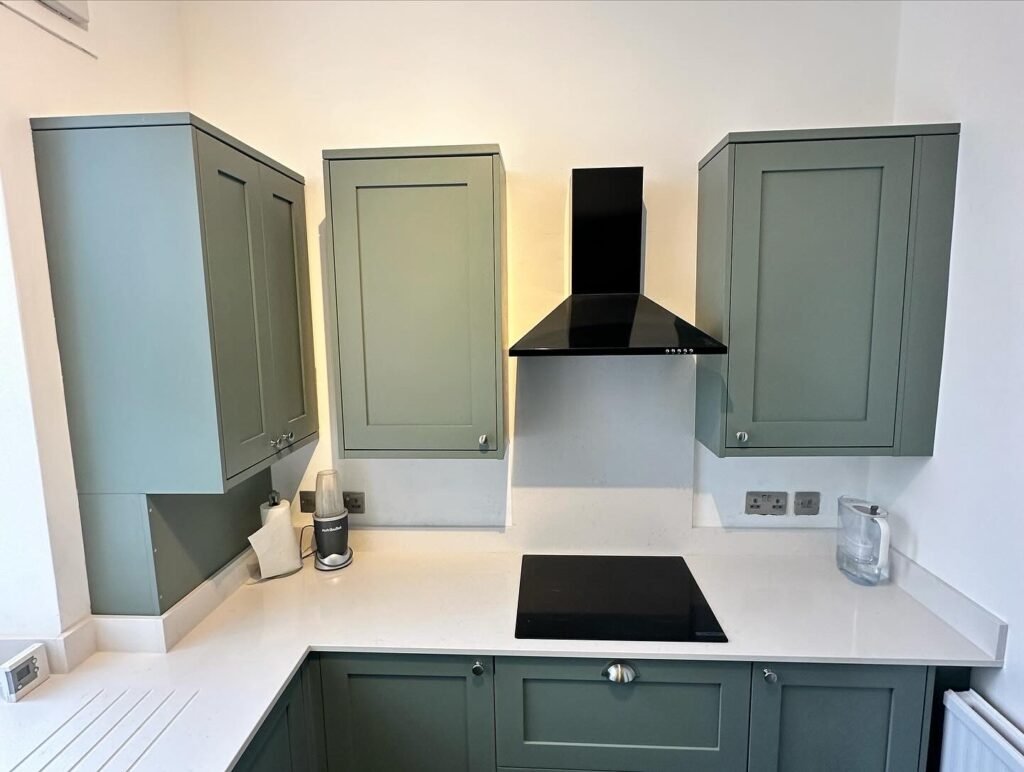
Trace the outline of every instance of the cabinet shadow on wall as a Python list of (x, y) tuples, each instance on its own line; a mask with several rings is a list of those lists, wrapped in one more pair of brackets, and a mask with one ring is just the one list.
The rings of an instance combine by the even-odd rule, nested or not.
[(694, 363), (690, 357), (606, 356), (519, 358), (517, 370), (511, 485), (528, 487), (688, 488), (692, 487)]

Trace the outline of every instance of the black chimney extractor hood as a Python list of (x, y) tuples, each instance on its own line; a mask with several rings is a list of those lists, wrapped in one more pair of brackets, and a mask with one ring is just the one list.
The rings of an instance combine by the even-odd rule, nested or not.
[(642, 294), (643, 190), (643, 167), (637, 167), (573, 169), (572, 178), (571, 294), (508, 351), (511, 356), (724, 354), (727, 347)]

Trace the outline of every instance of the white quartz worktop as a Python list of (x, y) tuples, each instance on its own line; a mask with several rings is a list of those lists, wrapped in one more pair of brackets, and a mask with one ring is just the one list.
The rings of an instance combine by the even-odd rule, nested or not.
[[(309, 650), (500, 655), (825, 662), (996, 667), (999, 663), (895, 585), (863, 589), (842, 577), (827, 557), (686, 555), (687, 562), (728, 637), (729, 643), (656, 643), (517, 640), (514, 636), (520, 561), (517, 553), (366, 552), (358, 555), (350, 567), (334, 573), (316, 572), (309, 563), (297, 575), (240, 588), (168, 654), (96, 654), (67, 676), (55, 676), (20, 703), (0, 706), (0, 771), (18, 766), (18, 772), (42, 767), (41, 751), (67, 745), (78, 754), (63, 753), (48, 769), (65, 768), (64, 757), (81, 761), (77, 769), (120, 769), (159, 770), (218, 770), (230, 768)], [(81, 735), (72, 737), (93, 713), (103, 715)]]

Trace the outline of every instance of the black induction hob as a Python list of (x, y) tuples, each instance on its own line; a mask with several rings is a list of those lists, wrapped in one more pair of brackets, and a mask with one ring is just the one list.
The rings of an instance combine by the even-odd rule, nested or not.
[(727, 638), (682, 557), (523, 555), (515, 638), (550, 639), (703, 642), (727, 642)]

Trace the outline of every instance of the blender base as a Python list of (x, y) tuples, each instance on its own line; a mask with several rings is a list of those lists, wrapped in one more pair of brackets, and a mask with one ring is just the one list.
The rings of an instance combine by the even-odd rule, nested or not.
[(353, 553), (350, 546), (343, 555), (333, 554), (322, 559), (318, 552), (314, 554), (314, 565), (317, 570), (328, 571), (338, 570), (347, 566), (352, 562)]

